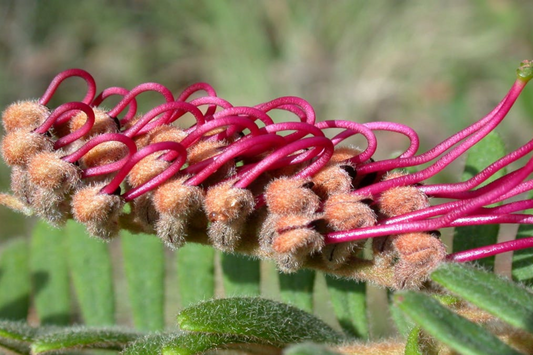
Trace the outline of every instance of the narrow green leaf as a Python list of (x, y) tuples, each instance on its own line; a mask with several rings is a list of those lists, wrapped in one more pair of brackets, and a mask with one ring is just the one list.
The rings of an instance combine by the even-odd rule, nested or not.
[(0, 320), (0, 337), (7, 339), (24, 342), (32, 342), (37, 332), (36, 328), (30, 327), (27, 323), (23, 322), (15, 321), (10, 321)]
[(60, 350), (77, 349), (98, 349), (121, 350), (128, 344), (133, 342), (142, 335), (138, 333), (120, 329), (115, 329), (76, 327), (66, 328), (56, 332), (51, 332), (41, 336), (37, 337), (31, 346), (32, 354), (43, 354)]
[(313, 291), (315, 279), (315, 271), (307, 269), (303, 269), (291, 274), (280, 273), (279, 276), (280, 294), (283, 302), (290, 304), (308, 312), (313, 312)]
[[(505, 155), (506, 151), (504, 143), (500, 136), (495, 132), (490, 132), (487, 136), (469, 150), (462, 179), (464, 181), (474, 176), (496, 160)], [(453, 246), (453, 252), (466, 250), (497, 243), (497, 239), (499, 230), (499, 225), (480, 225), (478, 226), (471, 226), (456, 228), (454, 233)], [(495, 256), (479, 259), (478, 263), (488, 269), (493, 269)], [(506, 171), (502, 169), (485, 182), (483, 185), (488, 183), (504, 175)]]
[(425, 331), (432, 336), (446, 345), (464, 355), (514, 355), (519, 353), (502, 342), (493, 335), (477, 324), (473, 323), (451, 311), (432, 297), (419, 293), (408, 291), (395, 294), (394, 301), (402, 311), (403, 311)]
[(191, 333), (187, 332), (174, 337), (163, 345), (161, 354), (166, 355), (188, 355), (199, 354), (212, 349), (237, 349), (251, 354), (258, 353), (263, 354), (278, 353), (280, 350), (264, 341), (264, 340), (238, 334), (205, 333), (199, 332)]
[(340, 353), (332, 350), (322, 345), (311, 343), (305, 343), (301, 344), (297, 344), (289, 347), (283, 351), (283, 355), (340, 355)]
[(223, 278), (223, 283), (226, 297), (241, 296), (256, 296), (260, 295), (260, 261), (257, 259), (252, 259), (248, 257), (239, 255), (222, 253), (221, 255)]
[(498, 317), (514, 326), (528, 331), (533, 333), (533, 294), (529, 292), (524, 288), (508, 280), (503, 279), (494, 274), (454, 263), (446, 263), (441, 266), (431, 274), (431, 279), (445, 287), (453, 293), (461, 297), (480, 308)]
[(70, 284), (68, 272), (68, 265), (66, 248), (65, 231), (61, 229), (57, 229), (53, 228), (43, 221), (39, 220), (33, 230), (30, 247), (30, 266), (33, 284), (33, 292), (36, 311), (41, 324), (46, 324), (67, 325), (71, 317)]
[(405, 315), (396, 305), (393, 301), (394, 293), (388, 290), (389, 304), (389, 309), (390, 315), (399, 334), (403, 336), (407, 337), (412, 329), (415, 325), (410, 318)]
[(177, 251), (177, 273), (180, 298), (182, 307), (187, 307), (191, 305), (214, 297), (215, 285), (214, 262), (214, 249), (210, 246), (193, 243), (188, 243)]
[(247, 335), (268, 341), (275, 345), (280, 345), (308, 341), (334, 343), (340, 341), (343, 337), (328, 325), (314, 316), (293, 306), (261, 298), (230, 298), (207, 301), (183, 310), (178, 316), (178, 323), (182, 329), (192, 331)]
[(111, 325), (115, 323), (115, 309), (111, 257), (107, 244), (99, 240), (92, 238), (87, 235), (83, 226), (73, 221), (68, 221), (66, 227), (69, 256), (69, 264), (74, 286), (82, 314), (85, 324), (90, 326), (101, 325)]
[(420, 328), (421, 327), (417, 326), (410, 331), (408, 336), (407, 339), (405, 350), (405, 355), (423, 355), (420, 351), (419, 347), (420, 335)]
[(337, 278), (326, 274), (326, 281), (334, 310), (339, 323), (346, 334), (358, 338), (368, 338), (369, 332), (366, 302), (366, 284), (344, 279)]
[(121, 236), (121, 240), (123, 255), (125, 272), (128, 288), (128, 293), (131, 305), (134, 323), (136, 328), (143, 330), (159, 330), (164, 328), (164, 294), (165, 260), (164, 247), (160, 240), (154, 236), (142, 234), (135, 235), (124, 231)]
[(164, 344), (170, 341), (176, 335), (161, 333), (155, 334), (150, 334), (146, 336), (139, 338), (130, 344), (127, 345), (125, 349), (121, 353), (121, 355), (144, 355), (161, 354), (161, 350)]
[[(512, 261), (512, 276), (515, 281), (521, 282), (530, 287), (533, 287), (533, 247), (528, 249), (525, 249), (514, 251)], [(516, 237), (516, 240), (533, 236), (533, 225), (524, 224), (519, 226)], [(533, 214), (533, 209), (531, 209), (524, 212), (528, 214)], [(529, 193), (528, 199), (533, 199), (533, 193)]]
[(23, 320), (27, 319), (30, 297), (30, 282), (28, 257), (29, 251), (28, 243), (23, 239), (14, 239), (4, 244), (0, 256), (0, 318), (8, 320)]

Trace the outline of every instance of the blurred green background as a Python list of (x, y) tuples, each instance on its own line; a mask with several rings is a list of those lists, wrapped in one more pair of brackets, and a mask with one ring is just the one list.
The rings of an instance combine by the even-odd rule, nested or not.
[[(315, 107), (318, 119), (343, 119), (359, 121), (388, 120), (409, 124), (421, 134), (423, 150), (484, 115), (504, 96), (514, 79), (514, 72), (520, 60), (533, 58), (533, 1), (488, 0), (435, 2), (422, 0), (385, 1), (267, 0), (186, 0), (178, 1), (118, 0), (64, 1), (0, 0), (0, 108), (20, 99), (40, 97), (55, 74), (68, 68), (79, 67), (93, 73), (100, 91), (109, 86), (132, 87), (143, 82), (158, 81), (177, 93), (192, 82), (205, 81), (212, 84), (220, 96), (237, 105), (252, 105), (285, 95), (300, 95)], [(533, 129), (533, 90), (529, 89), (500, 129), (510, 149), (529, 140)], [(28, 234), (32, 221), (0, 207), (0, 238), (5, 239)], [(80, 81), (71, 80), (62, 87), (50, 105), (81, 99), (85, 88)], [(379, 135), (380, 143), (378, 157), (387, 157), (406, 143), (400, 139)], [(2, 162), (0, 169), (0, 191), (9, 190), (9, 171)], [(140, 110), (146, 111), (159, 97), (144, 95)], [(459, 166), (443, 175), (444, 180), (458, 176)]]

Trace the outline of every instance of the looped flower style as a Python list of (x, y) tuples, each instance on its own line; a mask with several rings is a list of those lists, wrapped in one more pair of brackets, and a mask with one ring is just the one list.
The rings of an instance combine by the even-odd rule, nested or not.
[[(208, 244), (226, 252), (236, 252), (275, 261), (282, 272), (293, 272), (301, 268), (312, 268), (343, 277), (372, 282), (392, 288), (419, 288), (436, 266), (444, 262), (464, 262), (509, 251), (533, 247), (533, 237), (448, 254), (440, 238), (440, 228), (502, 223), (533, 224), (533, 216), (523, 212), (533, 207), (532, 199), (508, 200), (533, 189), (533, 157), (517, 169), (483, 186), (492, 176), (533, 151), (533, 140), (494, 162), (467, 181), (442, 184), (426, 184), (427, 180), (440, 172), (475, 145), (503, 121), (533, 74), (532, 61), (523, 61), (518, 69), (515, 82), (502, 100), (488, 115), (420, 154), (418, 132), (404, 124), (391, 122), (360, 123), (341, 120), (320, 120), (309, 102), (294, 96), (281, 97), (250, 106), (236, 106), (218, 96), (214, 88), (206, 83), (194, 83), (175, 96), (169, 89), (159, 83), (143, 83), (130, 90), (120, 87), (106, 88), (97, 96), (95, 79), (83, 69), (70, 69), (58, 74), (40, 99), (17, 102), (4, 109), (2, 119), (6, 134), (2, 141), (2, 157), (12, 169), (12, 195), (1, 194), (0, 203), (26, 213), (30, 211), (59, 227), (71, 218), (83, 223), (92, 236), (108, 240), (117, 236), (123, 230), (155, 234), (170, 248), (178, 248), (189, 242)], [(77, 76), (86, 82), (87, 88), (80, 101), (65, 103), (55, 108), (46, 107), (62, 81)], [(408, 138), (408, 147), (395, 158), (379, 160), (374, 157), (379, 143), (374, 131), (383, 131)], [(137, 112), (137, 95), (153, 90), (163, 96), (164, 101), (144, 114)], [(284, 110), (293, 115), (293, 121), (276, 122), (269, 116), (272, 110)], [(342, 145), (347, 138), (359, 134), (367, 143), (361, 148)], [(110, 111), (101, 106), (113, 94), (122, 98)], [(187, 114), (192, 120), (178, 120)], [(183, 122), (195, 122), (187, 127)]]

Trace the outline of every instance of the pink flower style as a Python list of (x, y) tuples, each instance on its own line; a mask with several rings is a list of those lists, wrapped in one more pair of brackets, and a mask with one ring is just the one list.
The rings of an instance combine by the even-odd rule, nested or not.
[[(2, 118), (6, 134), (2, 142), (3, 159), (12, 169), (12, 195), (1, 194), (1, 204), (30, 214), (34, 213), (57, 227), (72, 219), (84, 224), (92, 236), (108, 240), (118, 235), (121, 229), (155, 234), (171, 248), (178, 248), (187, 242), (209, 244), (221, 250), (274, 260), (283, 272), (293, 272), (301, 268), (311, 268), (344, 277), (373, 282), (393, 288), (418, 288), (436, 266), (447, 261), (463, 262), (533, 246), (533, 236), (448, 255), (437, 230), (450, 227), (505, 223), (532, 224), (533, 216), (520, 212), (533, 207), (533, 200), (507, 201), (533, 188), (533, 181), (527, 179), (533, 170), (532, 158), (522, 167), (480, 187), (492, 175), (533, 151), (533, 140), (493, 163), (467, 181), (447, 184), (424, 184), (426, 180), (438, 173), (486, 136), (503, 120), (533, 74), (533, 61), (523, 61), (517, 71), (517, 78), (507, 95), (489, 114), (422, 154), (418, 154), (419, 140), (416, 131), (402, 124), (389, 122), (358, 123), (340, 120), (317, 121), (312, 105), (298, 97), (282, 97), (250, 107), (236, 106), (219, 97), (211, 86), (205, 83), (193, 84), (175, 97), (169, 89), (158, 83), (144, 83), (130, 90), (119, 87), (107, 88), (97, 95), (94, 77), (79, 68), (57, 74), (40, 100), (16, 102), (4, 110)], [(377, 161), (372, 158), (377, 148), (376, 130), (407, 136), (410, 146), (397, 158)], [(87, 83), (87, 92), (81, 101), (65, 103), (51, 110), (47, 105), (63, 80), (71, 77), (80, 77)], [(148, 91), (160, 93), (165, 101), (144, 114), (137, 112), (137, 96)], [(283, 110), (295, 115), (295, 121), (275, 123), (269, 115), (272, 110)], [(352, 135), (362, 135), (368, 143), (364, 150), (340, 144)], [(101, 106), (112, 95), (121, 96), (120, 103), (108, 110)], [(194, 120), (192, 126), (177, 121), (185, 115)], [(428, 166), (412, 174), (403, 169), (423, 165)], [(341, 130), (332, 139), (325, 136), (328, 129)], [(363, 256), (366, 244), (373, 249)]]

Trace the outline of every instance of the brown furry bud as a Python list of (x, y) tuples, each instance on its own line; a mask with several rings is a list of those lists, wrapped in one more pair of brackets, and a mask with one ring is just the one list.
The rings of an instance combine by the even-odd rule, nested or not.
[(320, 200), (318, 196), (308, 187), (309, 180), (294, 179), (288, 178), (280, 178), (271, 182), (265, 189), (265, 200), (270, 211), (275, 214), (285, 215), (290, 214), (312, 214), (319, 208)]
[(341, 231), (372, 226), (376, 224), (377, 220), (375, 213), (369, 206), (361, 201), (361, 197), (347, 193), (330, 196), (324, 205), (324, 218), (328, 223), (329, 227), (336, 231)]
[(122, 210), (124, 203), (123, 199), (119, 196), (100, 193), (105, 184), (99, 184), (81, 189), (74, 196), (72, 202), (72, 211), (75, 219), (79, 222), (85, 224), (89, 233), (94, 236), (104, 239), (109, 239), (116, 236), (119, 231), (119, 225), (118, 218)]
[(36, 155), (30, 160), (27, 167), (30, 181), (31, 183), (44, 189), (55, 190), (62, 188), (65, 193), (76, 187), (79, 183), (81, 179), (81, 172), (79, 168), (73, 164), (65, 161), (61, 159), (61, 154), (57, 152), (44, 152)]
[(353, 256), (354, 256), (364, 248), (364, 241), (360, 242), (352, 242), (331, 244), (327, 245), (322, 249), (321, 254), (325, 263), (330, 269), (334, 270), (340, 267), (344, 264)]
[(32, 132), (28, 132), (24, 130), (16, 130), (7, 134), (2, 142), (2, 154), (5, 162), (9, 165), (26, 165), (31, 158), (38, 153), (45, 151), (51, 151), (53, 145), (50, 139), (43, 135)]
[(314, 183), (313, 191), (323, 199), (330, 195), (342, 193), (347, 193), (351, 190), (352, 184), (352, 178), (346, 170), (338, 165), (327, 165), (311, 178)]
[(98, 145), (85, 154), (80, 160), (81, 164), (85, 167), (92, 167), (101, 166), (115, 162), (125, 157), (129, 152), (127, 147), (123, 144), (119, 142), (110, 141)]
[(319, 252), (324, 246), (324, 240), (323, 236), (314, 230), (311, 225), (316, 216), (312, 218), (306, 216), (292, 215), (287, 216), (281, 216), (276, 222), (276, 234), (273, 239), (272, 244), (272, 249), (275, 253), (275, 257), (279, 269), (284, 272), (294, 272), (301, 268), (307, 257), (312, 254)]
[[(82, 137), (87, 140), (90, 137), (106, 133), (116, 133), (119, 129), (115, 120), (108, 115), (106, 111), (102, 110), (101, 108), (93, 107), (93, 109), (95, 116), (95, 121), (93, 126), (87, 134)], [(82, 127), (86, 123), (87, 119), (87, 115), (83, 112), (78, 112), (70, 121), (70, 131), (72, 132), (76, 131)]]
[(204, 202), (204, 208), (211, 223), (209, 228), (208, 235), (215, 246), (223, 250), (232, 251), (238, 244), (247, 217), (253, 211), (254, 203), (254, 199), (252, 193), (246, 189), (234, 188), (232, 180), (211, 187), (207, 192)]
[(187, 137), (187, 133), (180, 129), (174, 126), (170, 125), (162, 125), (157, 127), (148, 133), (149, 137), (149, 141), (151, 144), (154, 143), (170, 141), (179, 143), (185, 138)]
[(343, 163), (348, 160), (362, 153), (363, 152), (359, 149), (354, 147), (340, 146), (336, 146), (333, 154), (329, 162), (329, 164), (336, 164)]
[(155, 224), (161, 215), (156, 211), (153, 202), (153, 196), (152, 192), (148, 192), (134, 199), (131, 213), (133, 216), (134, 222), (139, 226), (140, 226), (144, 233), (151, 234), (155, 233)]
[(4, 126), (6, 132), (10, 132), (14, 130), (19, 129), (29, 132), (40, 126), (50, 114), (49, 110), (46, 106), (42, 105), (36, 100), (31, 100), (27, 101), (20, 101), (12, 104), (5, 109), (2, 115), (3, 126)]
[(201, 208), (204, 194), (202, 188), (195, 186), (190, 186), (183, 183), (189, 178), (185, 177), (176, 178), (168, 181), (157, 188), (154, 192), (153, 200), (156, 210), (160, 213), (160, 217), (156, 224), (157, 235), (171, 248), (177, 248), (182, 246), (185, 242), (185, 237), (187, 234), (188, 226), (191, 217), (197, 213)]
[[(392, 217), (401, 215), (429, 207), (429, 199), (425, 194), (413, 186), (402, 186), (400, 187), (395, 187), (385, 191), (381, 195), (379, 201), (379, 212), (387, 217)], [(394, 172), (388, 174), (383, 180), (388, 180), (406, 175), (403, 173)]]
[(32, 203), (32, 207), (36, 214), (46, 220), (52, 225), (58, 227), (62, 227), (71, 216), (70, 201), (64, 193), (55, 191), (37, 186), (33, 188), (31, 197)]
[(189, 165), (192, 165), (212, 157), (220, 153), (221, 149), (227, 145), (227, 142), (223, 141), (211, 140), (206, 140), (198, 142), (188, 149), (188, 159)]
[(385, 238), (380, 242), (380, 246), (376, 246), (373, 248), (382, 254), (382, 259), (387, 260), (394, 264), (394, 279), (395, 285), (398, 289), (405, 288), (419, 288), (423, 282), (427, 280), (429, 275), (446, 257), (446, 248), (439, 239), (428, 233), (408, 233)]
[(187, 176), (169, 180), (157, 188), (154, 192), (153, 199), (156, 210), (162, 213), (178, 215), (188, 215), (201, 208), (204, 194), (203, 190), (197, 186), (186, 185), (185, 182), (188, 178)]
[(166, 169), (167, 169), (170, 163), (164, 160), (158, 158), (161, 156), (161, 152), (157, 152), (149, 155), (141, 160), (133, 167), (128, 176), (128, 181), (132, 187), (137, 187), (148, 181), (154, 177), (162, 173)]
[(27, 171), (24, 167), (18, 166), (13, 166), (11, 172), (11, 184), (10, 186), (15, 196), (29, 206), (31, 203), (31, 193), (32, 187), (29, 183), (29, 179)]

